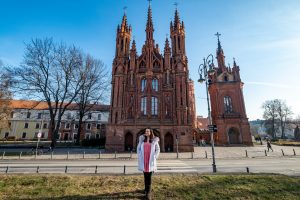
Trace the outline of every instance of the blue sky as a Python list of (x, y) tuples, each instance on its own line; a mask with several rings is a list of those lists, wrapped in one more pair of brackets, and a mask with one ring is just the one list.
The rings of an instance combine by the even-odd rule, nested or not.
[[(217, 40), (214, 35), (217, 31), (222, 34), (220, 38), (226, 58), (226, 63), (232, 64), (234, 56), (241, 71), (241, 78), (245, 84), (243, 90), (247, 113), (250, 120), (262, 118), (262, 111), (261, 106), (264, 101), (277, 98), (285, 100), (295, 113), (294, 117), (300, 115), (300, 93), (299, 89), (300, 83), (300, 0), (181, 0), (177, 0), (181, 20), (185, 21), (186, 33), (186, 49), (189, 62), (190, 76), (195, 82), (195, 90), (197, 114), (207, 116), (204, 85), (198, 85), (198, 67), (204, 57), (211, 53), (215, 55), (217, 44)], [(110, 70), (114, 55), (115, 47), (116, 26), (120, 24), (123, 13), (123, 7), (127, 6), (127, 15), (129, 24), (131, 24), (139, 53), (145, 40), (145, 30), (148, 2), (143, 0), (44, 0), (0, 0), (1, 4), (0, 19), (0, 58), (5, 64), (12, 65), (21, 64), (24, 50), (24, 42), (28, 42), (33, 38), (51, 37), (57, 41), (61, 41), (81, 47), (85, 51), (102, 60)], [(163, 51), (166, 34), (169, 34), (169, 21), (174, 18), (174, 0), (152, 0), (152, 5), (154, 28), (154, 38)]]

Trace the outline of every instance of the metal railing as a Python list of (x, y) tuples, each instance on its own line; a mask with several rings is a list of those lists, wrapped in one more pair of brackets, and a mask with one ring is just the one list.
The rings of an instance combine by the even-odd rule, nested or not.
[[(32, 153), (29, 151), (12, 152), (10, 151), (2, 151), (0, 154), (0, 160), (11, 159), (33, 159), (50, 160), (54, 159), (59, 160), (67, 160), (90, 159), (137, 159), (137, 155), (135, 152), (123, 153), (119, 152), (109, 153), (104, 153), (101, 151), (96, 152), (92, 152), (80, 151), (82, 152), (67, 151), (61, 152), (63, 151), (55, 152), (56, 151), (48, 152), (38, 152), (38, 154)], [(219, 153), (216, 153), (216, 158), (251, 158), (271, 156), (274, 157), (293, 156), (297, 156), (296, 149), (291, 149), (287, 150), (279, 149), (273, 152), (268, 152), (264, 149), (257, 150), (247, 149), (243, 150), (245, 151), (239, 151), (237, 152), (231, 151)], [(159, 159), (163, 160), (170, 159), (205, 159), (212, 158), (211, 151), (205, 149), (196, 152), (160, 153)]]

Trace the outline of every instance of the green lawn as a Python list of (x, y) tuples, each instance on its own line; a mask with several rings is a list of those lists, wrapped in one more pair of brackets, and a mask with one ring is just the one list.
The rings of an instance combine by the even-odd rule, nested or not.
[[(238, 174), (228, 175), (203, 175), (195, 174), (161, 175), (155, 174), (153, 178), (153, 188), (152, 199), (225, 199), (272, 199), (281, 200), (286, 199), (290, 200), (295, 199), (300, 199), (300, 179), (281, 175), (242, 175)], [(100, 199), (143, 199), (143, 195), (141, 191), (143, 188), (143, 179), (142, 175), (114, 176), (97, 176), (93, 175), (87, 176), (73, 175), (65, 176), (57, 175), (53, 176), (47, 175), (0, 175), (0, 199), (55, 199), (85, 199), (89, 200)]]

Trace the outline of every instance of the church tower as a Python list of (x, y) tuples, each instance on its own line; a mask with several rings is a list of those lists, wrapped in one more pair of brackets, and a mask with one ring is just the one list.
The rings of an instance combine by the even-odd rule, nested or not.
[(132, 33), (131, 27), (127, 23), (127, 18), (124, 13), (121, 26), (117, 27), (116, 52), (112, 68), (112, 83), (111, 110), (109, 124), (107, 128), (106, 143), (106, 149), (110, 151), (128, 151), (136, 149), (138, 138), (145, 130), (148, 127), (152, 128), (156, 136), (160, 138), (161, 151), (176, 151), (177, 145), (179, 151), (193, 151), (192, 136), (192, 131), (195, 120), (195, 109), (194, 88), (193, 81), (189, 79), (188, 64), (185, 49), (185, 30), (183, 22), (180, 22), (178, 10), (176, 8), (174, 20), (170, 26), (170, 40), (166, 38), (163, 51), (163, 55), (160, 51), (159, 45), (155, 43), (154, 36), (154, 28), (151, 5), (149, 3), (145, 32), (146, 38), (141, 51), (141, 56), (137, 52), (137, 45), (134, 39), (130, 48), (131, 33)]
[(211, 107), (212, 123), (217, 125), (218, 131), (215, 135), (215, 140), (216, 144), (221, 145), (228, 145), (239, 144), (252, 145), (252, 141), (250, 132), (250, 128), (246, 112), (243, 94), (243, 87), (244, 83), (241, 81), (240, 74), (240, 69), (235, 60), (233, 60), (233, 67), (227, 66), (225, 64), (225, 56), (219, 38), (220, 34), (217, 32), (218, 42), (218, 46), (216, 52), (216, 58), (218, 63), (218, 67), (216, 69), (216, 73), (210, 77), (211, 81), (209, 85), (209, 90), (211, 102)]

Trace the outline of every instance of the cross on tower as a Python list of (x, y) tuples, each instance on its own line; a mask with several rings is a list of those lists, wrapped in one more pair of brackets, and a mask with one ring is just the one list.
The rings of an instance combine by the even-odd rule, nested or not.
[(218, 42), (219, 40), (219, 36), (221, 36), (221, 34), (217, 32), (215, 35), (218, 37)]
[(125, 6), (123, 7), (124, 13), (125, 15), (126, 13), (127, 6)]
[(177, 10), (178, 3), (179, 2), (176, 2), (172, 5), (176, 5), (175, 6)]

